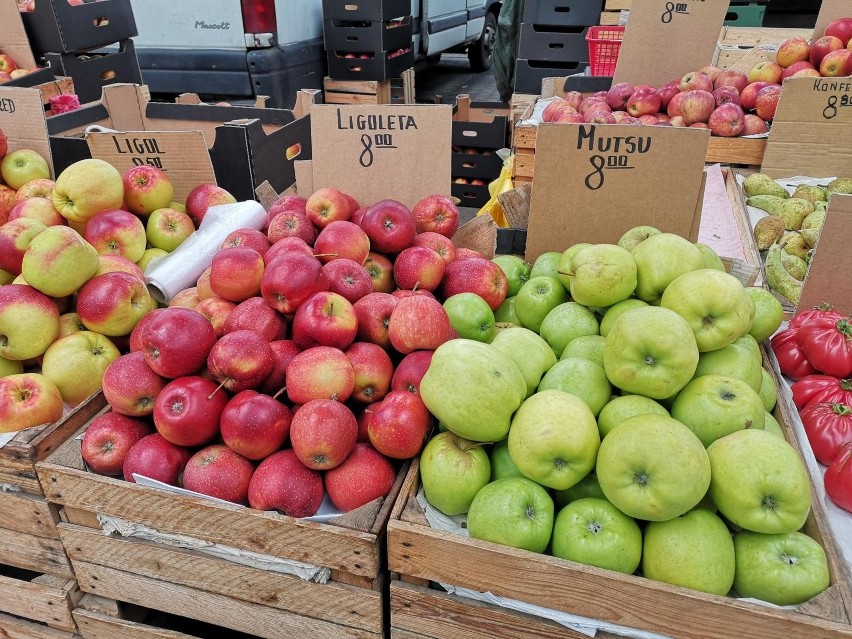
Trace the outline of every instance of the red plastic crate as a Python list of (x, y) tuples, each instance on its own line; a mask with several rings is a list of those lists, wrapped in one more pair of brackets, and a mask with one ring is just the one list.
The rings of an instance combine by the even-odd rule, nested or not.
[(588, 30), (586, 37), (589, 48), (591, 75), (596, 76), (613, 76), (615, 70), (625, 28), (624, 26), (591, 26)]

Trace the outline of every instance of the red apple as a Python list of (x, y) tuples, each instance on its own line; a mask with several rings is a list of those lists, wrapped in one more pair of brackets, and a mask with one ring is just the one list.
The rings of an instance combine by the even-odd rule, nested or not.
[(716, 108), (715, 99), (710, 92), (702, 90), (687, 91), (681, 105), (681, 114), (686, 124), (690, 125), (697, 122), (706, 123), (714, 109)]
[(669, 123), (674, 127), (685, 127), (687, 126), (683, 117), (679, 115), (671, 117)]
[(815, 77), (821, 77), (813, 65), (808, 61), (801, 61), (791, 64), (789, 67), (785, 68), (782, 74), (782, 80), (790, 77), (794, 77), (802, 71), (814, 72)]
[(748, 79), (750, 83), (761, 81), (773, 83), (780, 83), (783, 72), (782, 66), (775, 62), (764, 61), (757, 64), (751, 69), (748, 75)]
[(407, 207), (398, 201), (385, 199), (371, 206), (362, 218), (360, 225), (369, 237), (372, 250), (382, 253), (397, 253), (410, 246), (416, 234), (416, 223), (414, 217)]
[(9, 55), (5, 54), (0, 54), (0, 70), (6, 73), (10, 73), (18, 68), (16, 63), (14, 59)]
[(280, 313), (287, 315), (295, 313), (305, 300), (317, 293), (328, 289), (329, 283), (323, 272), (321, 263), (315, 257), (292, 251), (288, 251), (278, 256), (268, 264), (261, 280), (261, 294), (266, 303)]
[(592, 96), (584, 99), (581, 104), (578, 110), (579, 114), (585, 117), (588, 112), (597, 110), (612, 111), (605, 98)]
[(197, 376), (188, 376), (170, 381), (158, 395), (154, 405), (153, 418), (156, 429), (165, 439), (178, 446), (194, 447), (203, 445), (214, 439), (219, 433), (220, 417), (229, 399), (225, 392), (217, 392), (217, 384), (209, 379)]
[(755, 110), (759, 117), (766, 121), (770, 121), (774, 118), (781, 92), (781, 88), (777, 86), (771, 86), (761, 89), (757, 94)]
[(757, 115), (751, 114), (746, 114), (744, 117), (744, 127), (742, 133), (743, 136), (767, 133), (769, 129), (765, 121)]
[(210, 277), (210, 287), (216, 295), (230, 301), (240, 302), (259, 294), (261, 289), (261, 283), (264, 271), (264, 262), (262, 256), (255, 250), (245, 247), (224, 248), (217, 252), (212, 259)]
[[(179, 306), (191, 309), (196, 309), (202, 300), (198, 296), (197, 291), (197, 287), (192, 287), (180, 291), (169, 301), (168, 306), (171, 307)], [(101, 256), (104, 257), (110, 257), (114, 259), (125, 259), (115, 256)], [(208, 298), (206, 299), (220, 299), (222, 298)], [(144, 281), (144, 274), (141, 279)]]
[(270, 343), (273, 355), (273, 370), (263, 383), (260, 390), (268, 395), (277, 396), (285, 390), (286, 374), (286, 370), (291, 360), (301, 351), (292, 340), (278, 340)]
[(668, 115), (672, 118), (677, 116), (681, 116), (681, 104), (688, 93), (676, 93), (671, 99), (668, 105), (666, 111)]
[[(28, 199), (37, 197), (51, 199), (53, 190), (55, 184), (53, 180), (42, 178), (38, 178), (30, 181), (21, 186), (17, 191), (15, 195), (15, 203), (20, 203)], [(0, 142), (0, 150), (2, 150), (2, 142)], [(5, 155), (5, 151), (0, 156)]]
[(453, 236), (459, 227), (459, 211), (453, 200), (446, 196), (438, 194), (433, 194), (422, 199), (412, 208), (412, 213), (415, 219), (417, 233), (434, 232), (449, 238)]
[(381, 400), (389, 391), (394, 371), (393, 363), (385, 350), (379, 345), (367, 342), (355, 342), (345, 352), (351, 363), (354, 374), (354, 386), (352, 398), (363, 403), (371, 403)]
[(392, 263), (388, 258), (380, 254), (371, 252), (364, 264), (364, 268), (371, 278), (373, 292), (389, 293), (394, 290), (395, 286)]
[(200, 301), (193, 309), (207, 318), (213, 327), (217, 338), (221, 337), (225, 332), (225, 323), (230, 314), (238, 306), (234, 303), (219, 297), (213, 297)]
[(173, 185), (165, 172), (158, 168), (148, 165), (139, 165), (129, 169), (123, 174), (122, 179), (124, 190), (124, 199), (129, 211), (147, 217), (155, 210), (168, 207), (172, 200), (174, 193)]
[[(158, 307), (142, 317), (133, 329), (129, 337), (129, 350), (132, 352), (142, 352), (144, 347), (142, 339), (143, 333), (147, 326), (153, 319), (167, 309)], [(203, 359), (206, 361), (206, 353)]]
[(699, 72), (692, 72), (684, 75), (679, 84), (679, 88), (681, 92), (686, 92), (695, 90), (699, 90), (709, 92), (713, 91), (713, 82), (709, 76)]
[(689, 125), (688, 124), (689, 128), (695, 128), (709, 130), (709, 126), (707, 123), (701, 122), (696, 122)]
[(351, 452), (356, 443), (358, 429), (356, 420), (351, 410), (339, 402), (328, 399), (316, 399), (305, 403), (293, 417), (290, 432), (291, 445), (297, 457), (306, 467), (316, 470), (328, 470), (341, 464)]
[(319, 509), (324, 496), (322, 475), (318, 472), (307, 468), (301, 463), (292, 449), (286, 449), (273, 454), (267, 458), (257, 467), (249, 485), (248, 500), (252, 508), (260, 510), (277, 510), (288, 516), (299, 518), (313, 516)]
[(194, 454), (185, 466), (182, 482), (185, 489), (222, 500), (240, 504), (246, 503), (248, 498), (248, 488), (255, 468), (250, 461), (224, 445), (211, 445)]
[(173, 444), (157, 433), (145, 436), (141, 439), (131, 448), (126, 457), (123, 468), (124, 479), (129, 482), (135, 482), (133, 475), (140, 475), (170, 485), (176, 486), (183, 470), (192, 455), (190, 449)]
[(20, 218), (28, 218), (37, 220), (48, 226), (63, 225), (67, 223), (65, 219), (61, 216), (54, 206), (51, 199), (40, 197), (33, 197), (24, 200), (17, 204), (8, 214), (7, 222)]
[(149, 366), (160, 376), (168, 378), (177, 378), (194, 374), (204, 367), (209, 353), (216, 341), (215, 331), (208, 319), (196, 311), (180, 307), (172, 307), (158, 310), (156, 316), (150, 319), (139, 337), (139, 345)]
[(443, 281), (442, 290), (444, 298), (463, 292), (472, 292), (477, 294), (485, 300), (494, 311), (504, 302), (508, 291), (508, 282), (505, 275), (500, 267), (492, 261), (480, 257), (463, 260), (459, 258), (446, 268)]
[(290, 401), (296, 404), (304, 404), (313, 399), (333, 399), (344, 403), (351, 395), (354, 388), (354, 373), (351, 363), (342, 350), (324, 346), (319, 346), (302, 351), (293, 357), (286, 369), (287, 394)]
[(357, 443), (349, 456), (341, 465), (325, 474), (325, 484), (331, 501), (338, 509), (347, 512), (381, 498), (386, 497), (394, 486), (396, 474), (392, 465), (387, 459), (366, 443)]
[(406, 354), (418, 350), (433, 350), (451, 338), (451, 329), (449, 319), (441, 303), (434, 299), (423, 296), (412, 296), (401, 299), (392, 313), (388, 328), (388, 334), (393, 348), (402, 354)]
[(329, 283), (329, 290), (342, 296), (352, 304), (361, 298), (372, 293), (373, 289), (372, 279), (366, 269), (356, 261), (345, 259), (335, 259), (323, 266), (323, 272)]
[(420, 296), (427, 297), (433, 299), (437, 299), (434, 293), (431, 292), (424, 289), (415, 289), (411, 290), (403, 289), (398, 289), (393, 291), (392, 296), (398, 299), (402, 299), (408, 297), (416, 296)]
[(781, 67), (785, 69), (797, 62), (804, 61), (809, 59), (810, 47), (807, 40), (800, 36), (793, 36), (782, 41), (779, 46), (776, 55), (776, 61)]
[(322, 229), (333, 221), (349, 220), (352, 213), (349, 202), (345, 195), (337, 189), (327, 187), (314, 192), (308, 199), (306, 205), (306, 215), (316, 228)]
[(0, 184), (0, 222), (5, 222), (6, 219), (9, 213), (17, 203), (16, 198), (16, 191), (5, 184)]
[(95, 248), (99, 254), (116, 254), (126, 258), (135, 263), (141, 258), (146, 248), (146, 235), (145, 228), (139, 218), (132, 214), (122, 210), (109, 210), (98, 213), (86, 222), (83, 238)]
[[(573, 113), (563, 110), (557, 114), (557, 118), (553, 121), (556, 123), (583, 123), (585, 120), (581, 114), (577, 113)], [(473, 184), (473, 180), (469, 183)], [(457, 178), (456, 182), (460, 181)], [(461, 183), (467, 183), (466, 181)]]
[(267, 230), (267, 236), (270, 243), (274, 244), (283, 238), (290, 237), (297, 237), (303, 239), (308, 245), (312, 245), (317, 237), (317, 233), (316, 229), (311, 221), (304, 212), (294, 209), (289, 209), (278, 212), (270, 221)]
[(639, 117), (640, 122), (644, 125), (649, 126), (656, 126), (659, 122), (658, 118), (654, 115), (648, 114), (647, 115), (643, 115)]
[(399, 288), (409, 290), (417, 288), (433, 291), (441, 284), (445, 269), (445, 263), (442, 257), (429, 248), (413, 246), (400, 252), (393, 264), (393, 272), (396, 283)]
[(357, 224), (360, 228), (360, 224), (364, 214), (365, 214), (369, 207), (361, 207), (354, 212), (350, 220), (352, 223)]
[(258, 230), (250, 228), (243, 228), (232, 232), (227, 236), (220, 247), (222, 249), (241, 246), (255, 250), (263, 257), (269, 248), (270, 243), (266, 236)]
[(722, 72), (716, 79), (714, 83), (714, 88), (716, 89), (727, 86), (734, 87), (741, 93), (749, 83), (748, 77), (744, 72), (729, 69)]
[(328, 291), (324, 291), (315, 294), (300, 305), (294, 316), (292, 327), (293, 340), (300, 348), (305, 349), (315, 346), (329, 346), (340, 349), (345, 349), (354, 341), (357, 331), (357, 318), (352, 304), (341, 295)]
[(371, 293), (358, 300), (353, 307), (356, 313), (358, 327), (356, 335), (358, 340), (372, 343), (380, 346), (385, 349), (391, 346), (388, 334), (388, 327), (391, 315), (398, 302), (398, 298), (386, 293)]
[(405, 391), (419, 395), (419, 389), (420, 383), (430, 364), (434, 351), (428, 350), (415, 351), (405, 356), (398, 365), (394, 373), (391, 383), (391, 391)]
[(572, 91), (564, 93), (563, 98), (572, 109), (578, 110), (581, 103), (584, 97), (580, 92), (576, 91)]
[(269, 343), (263, 335), (253, 330), (238, 330), (224, 335), (218, 340), (209, 353), (207, 366), (214, 379), (227, 389), (235, 393), (245, 390), (258, 388), (272, 371), (274, 360)]
[(848, 17), (833, 20), (824, 30), (824, 36), (831, 36), (836, 37), (841, 41), (844, 46), (848, 46), (850, 41), (852, 41), (852, 18)]
[[(236, 199), (226, 190), (212, 183), (202, 183), (191, 190), (186, 199), (186, 212), (190, 216), (197, 227), (200, 225), (209, 207), (214, 206), (236, 203)], [(167, 201), (165, 206), (169, 206)]]
[(607, 111), (599, 110), (589, 110), (584, 118), (586, 123), (603, 124), (615, 124), (616, 122), (612, 113)]
[(120, 336), (129, 335), (139, 319), (153, 309), (155, 305), (144, 283), (133, 275), (122, 272), (111, 272), (91, 278), (80, 289), (77, 294), (76, 310), (85, 326), (90, 330), (106, 336)]
[(639, 90), (635, 91), (628, 101), (626, 109), (628, 113), (634, 117), (640, 117), (644, 115), (651, 115), (657, 113), (661, 107), (661, 97), (659, 93), (653, 89), (647, 90)]
[(260, 297), (252, 297), (237, 305), (226, 318), (223, 328), (224, 335), (237, 331), (249, 329), (257, 332), (262, 335), (267, 342), (282, 340), (286, 334), (287, 324), (285, 318), (273, 309)]
[(321, 230), (314, 243), (314, 251), (320, 261), (326, 263), (336, 259), (345, 258), (349, 259), (360, 265), (364, 263), (370, 251), (370, 241), (367, 235), (358, 225), (348, 221), (339, 220), (331, 222)]
[(167, 382), (154, 372), (145, 361), (144, 354), (137, 352), (132, 352), (119, 357), (108, 365), (103, 374), (102, 386), (104, 397), (115, 413), (137, 417), (152, 415), (156, 398), (165, 386)]
[(846, 49), (840, 49), (828, 53), (820, 63), (819, 71), (823, 77), (838, 77), (847, 76), (852, 70), (852, 50)]
[(732, 103), (726, 103), (716, 108), (711, 114), (708, 123), (709, 128), (714, 135), (725, 137), (734, 137), (741, 134), (745, 126), (744, 113), (739, 105)]
[(235, 452), (250, 460), (261, 460), (278, 451), (285, 442), (289, 434), (292, 416), (289, 409), (283, 404), (269, 396), (252, 390), (246, 390), (237, 394), (229, 401), (222, 414), (220, 421), (221, 434), (224, 444)]
[(456, 248), (452, 241), (447, 237), (439, 233), (426, 231), (428, 232), (418, 233), (414, 238), (412, 246), (428, 248), (438, 254), (444, 262), (445, 266), (456, 260)]
[(759, 91), (768, 86), (776, 86), (780, 87), (780, 85), (767, 82), (756, 82), (750, 84), (744, 89), (741, 91), (740, 96), (741, 106), (745, 112), (755, 109), (757, 95)]
[(713, 91), (716, 107), (718, 107), (724, 104), (732, 103), (739, 106), (740, 102), (739, 92), (735, 87), (725, 86), (726, 87), (721, 87)]
[(210, 278), (212, 267), (207, 267), (199, 277), (196, 283), (196, 291), (199, 298), (201, 300), (216, 296), (210, 285)]
[(365, 443), (369, 444), (368, 425), (369, 418), (371, 413), (365, 408), (357, 417), (358, 432), (357, 443)]
[(270, 264), (275, 258), (284, 253), (291, 251), (298, 252), (314, 258), (314, 251), (303, 239), (296, 237), (286, 237), (279, 240), (271, 246), (263, 257), (266, 265)]
[(121, 475), (128, 453), (135, 444), (144, 437), (153, 433), (151, 426), (145, 421), (113, 412), (109, 412), (97, 416), (91, 423), (84, 434), (81, 446), (81, 453), (84, 460), (93, 472), (104, 475)]
[(0, 269), (15, 275), (20, 275), (22, 270), (22, 264), (25, 251), (34, 237), (47, 228), (42, 222), (29, 218), (19, 218), (0, 225)]
[(295, 195), (285, 195), (278, 198), (271, 206), (268, 211), (267, 218), (267, 227), (277, 215), (283, 212), (292, 210), (300, 213), (304, 215), (306, 210), (307, 198)]
[(393, 459), (409, 459), (419, 454), (431, 429), (431, 415), (418, 395), (404, 391), (392, 391), (380, 402), (369, 409), (371, 414), (367, 424), (370, 443), (382, 454)]
[(346, 198), (348, 203), (349, 203), (350, 213), (353, 214), (358, 210), (359, 210), (360, 206), (356, 199), (352, 196), (347, 193), (343, 193), (344, 197)]
[(0, 129), (0, 158), (5, 156), (8, 150), (8, 142), (7, 137), (4, 132)]
[[(542, 122), (551, 122), (556, 113), (563, 108), (568, 107), (567, 103), (563, 98), (556, 96), (551, 101), (544, 109), (542, 112)], [(453, 151), (456, 151), (455, 147)]]
[(618, 110), (625, 110), (628, 101), (635, 90), (632, 84), (625, 82), (613, 84), (607, 93), (606, 102), (613, 111)]
[(662, 110), (666, 109), (672, 98), (680, 92), (679, 85), (679, 81), (673, 81), (663, 85), (657, 90), (661, 98), (661, 105), (660, 109)]
[(701, 68), (698, 72), (707, 76), (711, 81), (715, 81), (722, 72), (722, 69), (713, 65), (709, 65)]

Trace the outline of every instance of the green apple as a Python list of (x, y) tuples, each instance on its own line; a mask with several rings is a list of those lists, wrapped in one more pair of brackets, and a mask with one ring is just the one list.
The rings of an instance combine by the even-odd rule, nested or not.
[(543, 487), (526, 478), (513, 477), (498, 480), (487, 485), (478, 492), (469, 509), (467, 519), (468, 532), (471, 538), (482, 540), (540, 553), (546, 549), (551, 537), (554, 520), (554, 506), (551, 498)]
[(0, 269), (0, 286), (11, 283), (15, 278), (15, 274), (9, 272), (2, 269)]
[(521, 288), (516, 298), (515, 311), (522, 324), (538, 333), (546, 316), (556, 307), (566, 302), (567, 298), (566, 291), (555, 277), (549, 276), (536, 276), (527, 281)]
[(492, 343), (496, 336), (505, 330), (512, 328), (519, 328), (520, 326), (515, 324), (509, 323), (495, 322), (493, 330), (489, 338), (486, 343)]
[(606, 337), (615, 321), (623, 313), (634, 308), (649, 306), (646, 302), (635, 298), (631, 298), (615, 304), (611, 306), (606, 310), (600, 323), (600, 335)]
[(599, 323), (593, 312), (586, 307), (574, 302), (564, 302), (551, 310), (544, 319), (538, 331), (551, 347), (557, 357), (561, 355), (568, 343), (577, 337), (585, 335), (598, 335), (599, 329)]
[(645, 529), (642, 557), (642, 574), (650, 579), (721, 596), (727, 595), (734, 581), (735, 569), (735, 552), (731, 535), (723, 521), (713, 512), (703, 509), (695, 509), (668, 521), (650, 522)]
[(760, 391), (762, 375), (762, 355), (758, 344), (751, 335), (745, 334), (727, 346), (713, 351), (701, 353), (695, 375), (697, 377), (703, 375), (714, 374), (732, 377), (743, 380), (755, 391)]
[(628, 419), (637, 415), (654, 414), (670, 417), (669, 412), (657, 402), (649, 398), (639, 395), (627, 395), (613, 398), (605, 405), (598, 416), (598, 429), (602, 439), (617, 426)]
[(97, 251), (74, 230), (66, 226), (53, 226), (47, 228), (33, 238), (25, 251), (22, 264), (22, 273), (28, 284), (45, 294), (54, 297), (62, 297), (73, 294), (94, 275), (100, 263)]
[(433, 437), (425, 446), (420, 457), (420, 476), (427, 501), (433, 506), (445, 514), (452, 516), (466, 513), (475, 496), (490, 480), (491, 467), (488, 455), (481, 444), (466, 440), (452, 433), (442, 432)]
[(651, 226), (644, 225), (632, 228), (623, 234), (617, 243), (618, 246), (632, 252), (635, 247), (646, 239), (662, 232)]
[(530, 278), (532, 266), (519, 257), (514, 255), (500, 255), (491, 260), (498, 265), (506, 276), (509, 286), (507, 296), (516, 296), (522, 285)]
[(436, 418), (445, 423), (450, 431), (466, 439), (483, 442), (494, 442), (505, 438), (508, 433), (512, 416), (521, 404), (526, 394), (527, 386), (523, 375), (512, 359), (491, 345), (471, 340), (456, 339), (443, 343), (434, 353), (428, 369), (421, 381), (420, 394), (425, 405)]
[(830, 584), (830, 575), (825, 552), (817, 541), (800, 532), (792, 532), (781, 534), (763, 534), (741, 530), (733, 538), (736, 560), (736, 570), (733, 587), (740, 596), (758, 599), (777, 605), (798, 605), (809, 600), (828, 588)]
[(137, 265), (144, 271), (151, 265), (161, 258), (169, 255), (168, 252), (158, 248), (147, 248), (141, 258), (137, 261)]
[(722, 271), (726, 271), (725, 266), (718, 254), (710, 247), (702, 243), (695, 243), (696, 248), (698, 248), (701, 253), (704, 260), (704, 268)]
[(557, 277), (559, 259), (563, 256), (561, 252), (547, 252), (540, 255), (534, 262), (530, 272), (530, 278), (540, 276), (546, 276)]
[(759, 391), (759, 395), (767, 412), (771, 412), (774, 408), (777, 402), (777, 387), (774, 377), (765, 369), (761, 367), (761, 383)]
[(522, 325), (515, 310), (515, 305), (516, 297), (512, 296), (513, 297), (507, 297), (497, 310), (494, 312), (495, 322), (500, 323), (510, 323), (518, 326)]
[(588, 360), (579, 358), (565, 358), (558, 362), (547, 371), (539, 385), (539, 392), (552, 389), (558, 390), (574, 395), (582, 400), (596, 417), (610, 400), (612, 396), (612, 388), (602, 367)]
[(773, 434), (786, 442), (786, 437), (780, 425), (772, 413), (766, 411), (765, 415), (764, 430)]
[(599, 335), (584, 335), (573, 338), (568, 344), (562, 352), (560, 359), (565, 359), (571, 357), (576, 357), (588, 360), (595, 363), (603, 369), (603, 355), (605, 343), (605, 338)]
[(601, 488), (609, 501), (627, 515), (649, 521), (664, 521), (679, 516), (696, 506), (707, 492), (711, 478), (711, 470), (707, 452), (697, 437), (684, 425), (672, 418), (653, 414), (647, 414), (629, 418), (614, 428), (602, 441), (596, 465), (596, 472)]
[(445, 301), (443, 306), (449, 318), (451, 326), (461, 338), (485, 342), (489, 340), (494, 329), (495, 317), (493, 312), (486, 301), (477, 294), (470, 292), (463, 292), (449, 297)]
[(161, 208), (153, 211), (148, 218), (146, 225), (146, 235), (148, 243), (153, 247), (172, 252), (194, 233), (195, 229), (194, 223), (188, 214), (171, 208)]
[(755, 315), (749, 333), (759, 342), (766, 340), (776, 332), (783, 321), (783, 309), (779, 300), (767, 289), (760, 287), (746, 287), (746, 291), (755, 306)]
[(695, 378), (677, 394), (671, 410), (671, 416), (690, 428), (706, 447), (717, 440), (736, 431), (752, 428), (763, 429), (765, 412), (762, 401), (757, 393), (743, 381), (735, 378), (718, 375), (705, 375)]
[(704, 259), (700, 251), (689, 241), (677, 235), (669, 233), (660, 233), (651, 236), (637, 245), (632, 252), (637, 265), (637, 278), (636, 297), (649, 303), (657, 302), (671, 282), (681, 275), (704, 268)]
[(693, 376), (698, 362), (699, 354), (694, 335), (686, 321), (676, 313), (662, 307), (648, 306), (628, 310), (616, 320), (606, 338), (604, 353), (604, 367), (608, 378), (613, 385), (629, 393), (641, 394), (653, 399), (661, 399), (672, 397), (686, 385)]
[(809, 475), (798, 453), (785, 441), (765, 430), (748, 429), (733, 433), (713, 443), (707, 450), (712, 470), (710, 489), (711, 498), (723, 515), (736, 526), (755, 532), (770, 533), (784, 533), (799, 530), (804, 524), (811, 508), (811, 495)]
[(669, 284), (662, 296), (660, 305), (676, 312), (687, 320), (695, 335), (700, 352), (714, 351), (728, 345), (741, 336), (747, 334), (751, 325), (751, 306), (748, 295), (739, 280), (725, 272), (703, 268), (680, 276)]
[(491, 473), (491, 481), (511, 477), (524, 477), (523, 473), (519, 470), (512, 460), (508, 448), (508, 440), (503, 440), (494, 445), (490, 453)]
[(570, 503), (576, 500), (590, 497), (604, 499), (605, 497), (594, 471), (592, 471), (576, 484), (568, 489), (553, 491), (555, 500), (557, 507), (561, 508)]
[(556, 357), (548, 344), (539, 335), (528, 329), (520, 327), (504, 329), (492, 340), (491, 346), (504, 353), (513, 360), (524, 377), (526, 384), (526, 397), (533, 395), (538, 387), (542, 378), (557, 362)]
[(591, 246), (589, 243), (578, 243), (568, 248), (561, 254), (557, 264), (557, 276), (567, 291), (570, 289), (571, 281), (573, 277), (573, 266), (572, 264), (574, 256), (582, 250)]
[(23, 365), (21, 361), (11, 360), (1, 357), (0, 358), (0, 378), (12, 375), (23, 374)]
[(632, 295), (636, 287), (636, 263), (629, 251), (612, 244), (596, 244), (583, 249), (575, 254), (571, 263), (571, 272), (570, 293), (573, 300), (582, 305), (593, 307), (607, 307), (625, 300)]
[(514, 463), (525, 476), (548, 488), (565, 489), (576, 484), (593, 469), (600, 441), (594, 416), (584, 402), (576, 397), (558, 390), (542, 390), (525, 401), (514, 416), (508, 438), (509, 452)]
[(12, 189), (19, 190), (25, 183), (38, 179), (50, 179), (50, 168), (46, 160), (36, 151), (24, 148), (11, 151), (5, 154), (0, 163), (0, 172), (5, 183)]
[(642, 534), (637, 523), (604, 499), (586, 498), (571, 502), (560, 511), (555, 520), (552, 538), (552, 555), (563, 559), (631, 575), (639, 565), (642, 553)]

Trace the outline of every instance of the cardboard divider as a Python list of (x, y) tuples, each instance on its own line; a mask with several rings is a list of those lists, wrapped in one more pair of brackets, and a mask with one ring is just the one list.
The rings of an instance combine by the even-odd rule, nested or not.
[(848, 0), (822, 0), (820, 6), (820, 11), (818, 15), (813, 34), (812, 39), (814, 41), (822, 37), (825, 27), (834, 20), (845, 17), (852, 17), (852, 9), (850, 9), (850, 4)]
[(852, 278), (847, 275), (852, 269), (852, 252), (849, 248), (849, 242), (852, 237), (852, 195), (835, 195), (831, 197), (825, 221), (815, 248), (803, 286), (798, 309), (805, 309), (817, 306), (825, 302), (831, 302), (839, 312), (852, 316)]

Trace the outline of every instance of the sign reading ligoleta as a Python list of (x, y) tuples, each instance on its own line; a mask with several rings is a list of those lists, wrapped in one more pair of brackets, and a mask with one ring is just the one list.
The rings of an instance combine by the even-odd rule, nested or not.
[(441, 142), (450, 138), (452, 110), (449, 105), (350, 106), (320, 105), (311, 110), (313, 157), (312, 162), (313, 188), (334, 187), (351, 195), (360, 203), (366, 205), (388, 197), (399, 200), (411, 208), (422, 197), (435, 193), (450, 194), (451, 148)]
[(710, 136), (709, 131), (699, 129), (580, 124), (542, 124), (538, 132), (536, 150), (536, 169), (527, 234), (526, 259), (530, 261), (547, 251), (563, 251), (576, 242), (616, 243), (623, 233), (636, 226), (647, 225), (697, 241), (701, 207), (704, 161)]

